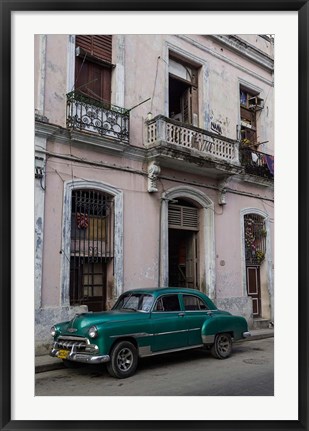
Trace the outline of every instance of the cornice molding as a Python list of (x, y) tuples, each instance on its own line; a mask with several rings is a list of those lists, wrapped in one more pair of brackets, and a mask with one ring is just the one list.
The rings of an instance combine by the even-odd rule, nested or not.
[(268, 71), (272, 73), (274, 70), (274, 59), (259, 49), (237, 36), (233, 35), (211, 35), (209, 37), (221, 44), (226, 46), (235, 52), (242, 57), (250, 60), (256, 63)]
[[(177, 35), (178, 38), (181, 39), (205, 52), (234, 67), (268, 85), (273, 86), (274, 84), (272, 78), (268, 79), (263, 76), (253, 71), (239, 63), (229, 58), (225, 55), (221, 54), (201, 43), (197, 41), (190, 36), (184, 35)], [(222, 45), (227, 46), (225, 43), (225, 40), (219, 38), (219, 36), (208, 35), (204, 37), (212, 38)], [(262, 68), (272, 74), (274, 69), (272, 64), (272, 68), (264, 67), (259, 63), (256, 63)], [(248, 58), (243, 51), (238, 50), (237, 53), (244, 58)], [(254, 63), (255, 60), (252, 57), (251, 59)], [(232, 46), (229, 47), (233, 50)]]
[(55, 141), (68, 145), (72, 144), (81, 145), (88, 145), (90, 150), (91, 147), (100, 147), (105, 152), (114, 155), (120, 155), (122, 158), (124, 155), (129, 159), (138, 160), (142, 162), (145, 161), (146, 149), (133, 146), (115, 139), (93, 135), (83, 132), (69, 130), (57, 125), (39, 121), (35, 121), (35, 132), (36, 136), (44, 137), (46, 139), (50, 142)]

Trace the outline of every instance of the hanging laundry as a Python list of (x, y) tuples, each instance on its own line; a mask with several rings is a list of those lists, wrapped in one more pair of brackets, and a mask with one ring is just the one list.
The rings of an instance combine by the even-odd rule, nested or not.
[(266, 159), (267, 166), (271, 174), (274, 175), (274, 156), (270, 155), (265, 155), (265, 159)]
[(252, 160), (255, 164), (256, 163), (258, 162), (258, 155), (256, 153), (252, 152), (251, 154)]

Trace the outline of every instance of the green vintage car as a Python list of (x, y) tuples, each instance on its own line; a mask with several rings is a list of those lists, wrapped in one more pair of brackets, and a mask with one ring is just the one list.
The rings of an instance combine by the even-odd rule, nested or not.
[(63, 360), (66, 366), (70, 366), (79, 362), (93, 364), (106, 363), (110, 375), (119, 378), (126, 378), (134, 374), (139, 358), (188, 349), (207, 347), (215, 358), (224, 359), (230, 356), (232, 348), (232, 341), (237, 340), (250, 336), (246, 320), (239, 316), (234, 316), (227, 312), (219, 310), (207, 296), (198, 290), (183, 288), (155, 288), (153, 289), (138, 289), (127, 291), (120, 296), (111, 311), (82, 313), (77, 315), (70, 321), (59, 323), (53, 326), (51, 330), (54, 341), (50, 354)]

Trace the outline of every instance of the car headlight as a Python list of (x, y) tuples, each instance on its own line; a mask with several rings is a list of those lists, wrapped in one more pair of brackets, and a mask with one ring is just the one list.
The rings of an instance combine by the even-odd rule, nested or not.
[(89, 337), (93, 338), (97, 337), (98, 333), (98, 331), (96, 327), (97, 326), (93, 326), (91, 327), (90, 328), (88, 332), (89, 336)]
[(50, 334), (52, 335), (53, 338), (55, 336), (57, 331), (56, 330), (55, 326), (52, 326), (50, 330)]

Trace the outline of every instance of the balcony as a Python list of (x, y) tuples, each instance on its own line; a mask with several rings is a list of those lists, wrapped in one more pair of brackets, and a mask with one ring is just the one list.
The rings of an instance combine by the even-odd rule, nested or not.
[(268, 180), (274, 180), (274, 156), (270, 155), (254, 150), (250, 148), (243, 147), (240, 149), (241, 163), (244, 168), (245, 173), (259, 177)]
[(73, 91), (67, 94), (67, 114), (66, 119), (67, 128), (71, 130), (86, 132), (96, 136), (114, 139), (125, 143), (129, 143), (129, 111), (123, 108), (118, 107), (106, 101), (99, 101), (78, 92)]
[(150, 120), (146, 121), (146, 135), (145, 139), (148, 150), (149, 157), (159, 161), (160, 165), (183, 170), (194, 173), (198, 173), (208, 175), (215, 177), (219, 177), (223, 175), (241, 173), (241, 168), (239, 160), (239, 144), (238, 142), (194, 126), (171, 119), (161, 115)]

